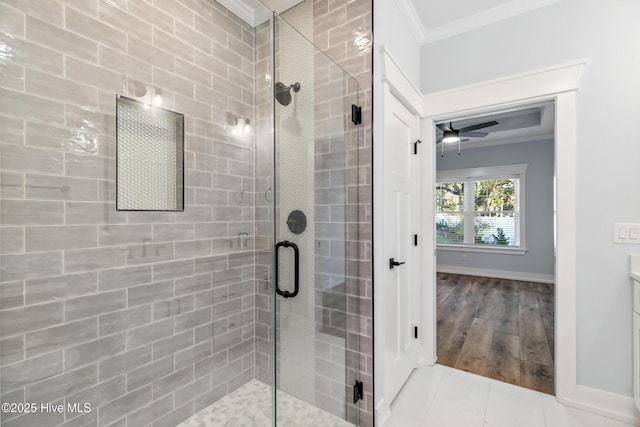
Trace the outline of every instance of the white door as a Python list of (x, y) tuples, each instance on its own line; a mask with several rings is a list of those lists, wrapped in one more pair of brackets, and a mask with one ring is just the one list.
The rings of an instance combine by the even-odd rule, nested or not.
[[(393, 400), (413, 369), (417, 366), (419, 355), (419, 342), (414, 335), (414, 328), (418, 325), (419, 317), (417, 311), (419, 300), (417, 280), (418, 260), (414, 239), (417, 228), (415, 213), (418, 207), (417, 192), (418, 163), (414, 148), (418, 133), (418, 119), (397, 98), (387, 90), (385, 94), (384, 113), (384, 218), (383, 249), (385, 257), (384, 273), (382, 278), (384, 325), (384, 345), (385, 399), (389, 404)], [(392, 257), (394, 261), (405, 263), (392, 268), (389, 264)]]

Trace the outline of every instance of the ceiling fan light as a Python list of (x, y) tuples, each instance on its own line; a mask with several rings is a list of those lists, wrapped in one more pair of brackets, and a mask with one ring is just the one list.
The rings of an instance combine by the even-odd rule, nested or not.
[(443, 134), (443, 139), (441, 140), (445, 143), (451, 143), (458, 142), (460, 139), (458, 130), (445, 130)]

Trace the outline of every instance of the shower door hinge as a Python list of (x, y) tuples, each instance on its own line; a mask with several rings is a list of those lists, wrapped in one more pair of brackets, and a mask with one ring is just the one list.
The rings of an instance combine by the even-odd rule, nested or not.
[(352, 104), (352, 122), (356, 125), (360, 125), (362, 122), (362, 107)]
[(416, 326), (414, 326), (414, 338), (417, 339), (418, 337), (418, 327)]
[(354, 385), (353, 388), (353, 402), (354, 404), (358, 402), (359, 400), (363, 399), (364, 394), (363, 393), (363, 382), (356, 380)]
[(419, 145), (422, 141), (418, 139), (418, 140), (414, 142), (414, 154), (417, 155), (418, 153), (418, 143)]

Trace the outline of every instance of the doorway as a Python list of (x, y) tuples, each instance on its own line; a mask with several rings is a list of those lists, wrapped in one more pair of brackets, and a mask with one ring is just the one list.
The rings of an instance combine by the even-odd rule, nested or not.
[(555, 110), (553, 102), (543, 102), (505, 110), (485, 112), (471, 116), (445, 119), (436, 122), (436, 159), (435, 218), (437, 279), (436, 284), (436, 336), (437, 362), (443, 365), (554, 395), (555, 244), (554, 143)]
[[(577, 385), (576, 370), (576, 229), (575, 220), (577, 209), (575, 197), (576, 181), (576, 93), (586, 61), (579, 61), (547, 67), (455, 89), (424, 95), (415, 89), (385, 50), (381, 48), (381, 80), (384, 94), (393, 93), (407, 105), (413, 108), (420, 120), (420, 146), (423, 150), (418, 149), (419, 194), (417, 231), (420, 238), (418, 249), (420, 288), (420, 316), (417, 322), (422, 332), (419, 336), (420, 354), (415, 366), (436, 364), (436, 320), (435, 223), (434, 211), (436, 177), (435, 168), (436, 122), (455, 117), (472, 116), (485, 111), (517, 107), (535, 102), (553, 101), (555, 105), (554, 158), (554, 187), (556, 195), (555, 264), (555, 336), (563, 338), (554, 340), (555, 382), (555, 396), (561, 402), (573, 401), (584, 391)], [(383, 373), (378, 379), (391, 375), (384, 349), (388, 343), (386, 317), (381, 304), (374, 304), (374, 310), (381, 321), (376, 322), (376, 370)], [(382, 396), (376, 406), (376, 418), (383, 421), (390, 412), (390, 404), (395, 396), (387, 390), (385, 382), (376, 381), (376, 390)], [(385, 259), (383, 239), (377, 239), (374, 274), (380, 278), (384, 273)], [(384, 170), (386, 155), (383, 143), (383, 150), (374, 151), (374, 163)], [(384, 221), (379, 214), (373, 231), (379, 235), (384, 231)], [(382, 194), (375, 205), (379, 212), (386, 200), (386, 195)]]

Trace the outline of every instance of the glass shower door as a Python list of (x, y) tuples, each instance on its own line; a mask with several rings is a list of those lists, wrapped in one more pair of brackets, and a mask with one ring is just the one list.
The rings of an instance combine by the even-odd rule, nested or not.
[(356, 334), (349, 333), (349, 304), (349, 276), (357, 276), (354, 262), (363, 248), (358, 241), (358, 148), (362, 130), (352, 119), (352, 105), (358, 106), (362, 99), (357, 83), (287, 22), (276, 17), (275, 27), (275, 77), (273, 81), (275, 93), (275, 227), (275, 355), (276, 363), (275, 380), (277, 388), (276, 407), (277, 425), (358, 425), (358, 417), (353, 392), (359, 360), (356, 354), (358, 344)]

